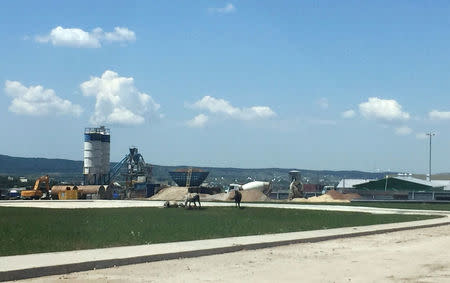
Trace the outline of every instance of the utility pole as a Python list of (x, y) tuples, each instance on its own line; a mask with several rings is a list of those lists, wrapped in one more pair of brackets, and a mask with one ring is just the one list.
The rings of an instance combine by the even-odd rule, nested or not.
[(387, 191), (388, 179), (389, 175), (386, 175), (385, 188), (385, 193)]
[(430, 132), (425, 135), (429, 136), (429, 174), (428, 181), (431, 181), (431, 160), (432, 144), (432, 137), (435, 136), (435, 133)]

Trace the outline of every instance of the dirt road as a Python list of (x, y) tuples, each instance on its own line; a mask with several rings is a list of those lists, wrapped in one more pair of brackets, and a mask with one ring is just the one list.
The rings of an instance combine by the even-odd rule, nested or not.
[(442, 227), (413, 230), (354, 238), (334, 240), (309, 244), (302, 244), (250, 251), (245, 251), (204, 257), (157, 262), (55, 276), (45, 277), (21, 281), (25, 282), (54, 282), (62, 280), (66, 282), (226, 282), (450, 282), (450, 253), (447, 248), (450, 241), (450, 224)]

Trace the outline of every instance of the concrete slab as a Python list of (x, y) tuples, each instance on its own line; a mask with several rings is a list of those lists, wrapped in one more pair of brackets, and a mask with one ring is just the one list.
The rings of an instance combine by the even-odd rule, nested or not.
[[(357, 207), (305, 205), (271, 204), (263, 203), (259, 204), (246, 204), (246, 206), (257, 207), (276, 207), (298, 209), (317, 209), (341, 211), (352, 211), (378, 213), (419, 214), (440, 215), (445, 217), (429, 220), (366, 226), (299, 232), (226, 238), (145, 245), (74, 251), (0, 257), (0, 281), (21, 279), (81, 271), (154, 261), (166, 260), (184, 257), (192, 257), (210, 255), (237, 251), (245, 249), (257, 249), (297, 243), (314, 242), (346, 237), (352, 237), (410, 229), (430, 227), (450, 224), (450, 213), (439, 211), (406, 210)], [(132, 201), (121, 203), (117, 201), (88, 201), (83, 204), (92, 207), (109, 207), (110, 202), (115, 205), (148, 206), (161, 206), (163, 202), (150, 202), (146, 201), (138, 202)], [(16, 204), (32, 204), (32, 207), (39, 207), (45, 203), (40, 201), (14, 202)], [(50, 207), (55, 208), (59, 207), (63, 202), (59, 201), (49, 201)], [(234, 205), (228, 203), (205, 203), (206, 206), (215, 206)], [(83, 205), (78, 202), (65, 202), (68, 207)]]

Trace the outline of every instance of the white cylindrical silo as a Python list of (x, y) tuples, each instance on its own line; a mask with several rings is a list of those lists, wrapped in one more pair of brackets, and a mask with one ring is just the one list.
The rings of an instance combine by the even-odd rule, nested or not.
[(93, 156), (93, 146), (91, 142), (89, 141), (89, 137), (85, 137), (87, 136), (85, 134), (84, 151), (84, 163), (83, 174), (90, 174), (92, 171), (93, 164), (92, 160)]
[[(103, 143), (104, 135), (108, 134), (108, 141), (109, 139), (109, 130), (104, 127), (98, 128), (86, 128), (84, 135), (84, 165), (83, 172), (86, 185), (87, 184), (102, 184), (106, 179), (105, 177), (109, 171), (109, 143)], [(108, 169), (105, 168), (106, 160), (108, 160)]]

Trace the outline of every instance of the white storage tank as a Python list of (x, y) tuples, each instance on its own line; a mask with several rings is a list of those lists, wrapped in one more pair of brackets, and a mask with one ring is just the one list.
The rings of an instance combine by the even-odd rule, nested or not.
[(84, 165), (83, 167), (84, 181), (86, 185), (99, 184), (104, 184), (107, 179), (109, 172), (110, 144), (110, 130), (102, 126), (98, 128), (86, 128), (84, 134)]
[(94, 156), (93, 148), (93, 144), (89, 141), (86, 141), (86, 137), (85, 135), (84, 150), (84, 165), (83, 174), (90, 174), (92, 170), (93, 166), (93, 162), (92, 160)]

